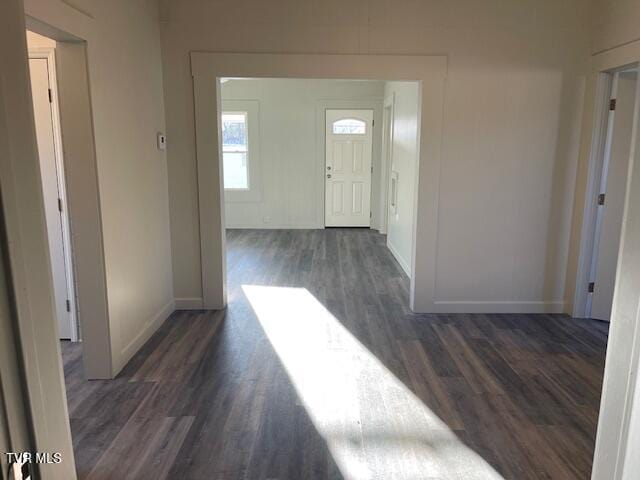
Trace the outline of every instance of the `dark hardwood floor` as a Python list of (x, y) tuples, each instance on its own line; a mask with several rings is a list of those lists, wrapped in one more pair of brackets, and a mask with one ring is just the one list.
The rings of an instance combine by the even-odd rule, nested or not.
[(588, 479), (590, 475), (607, 337), (607, 324), (559, 315), (414, 315), (408, 309), (408, 280), (385, 246), (385, 236), (357, 228), (298, 231), (232, 230), (227, 232), (229, 305), (225, 312), (175, 312), (113, 381), (84, 381), (81, 362), (81, 344), (62, 343), (75, 456), (80, 479), (201, 479), (205, 480), (408, 479)]

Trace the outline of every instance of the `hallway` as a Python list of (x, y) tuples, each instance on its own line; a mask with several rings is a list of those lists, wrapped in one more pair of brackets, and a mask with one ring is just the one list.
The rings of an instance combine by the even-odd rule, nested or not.
[(329, 229), (321, 230), (227, 230), (229, 307), (225, 312), (175, 312), (113, 381), (83, 381), (80, 344), (62, 342), (71, 426), (80, 479), (167, 478), (194, 479), (419, 479), (425, 478), (588, 479), (594, 445), (607, 334), (607, 324), (559, 315), (414, 315), (408, 309), (408, 279), (385, 246), (385, 237), (369, 229)]

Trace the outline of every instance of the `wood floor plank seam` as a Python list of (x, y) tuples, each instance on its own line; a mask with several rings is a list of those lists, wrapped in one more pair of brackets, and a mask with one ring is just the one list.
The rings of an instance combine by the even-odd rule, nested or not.
[[(85, 381), (82, 366), (82, 344), (62, 342), (69, 411), (79, 479), (188, 480), (410, 480), (443, 479), (584, 480), (590, 477), (608, 330), (602, 322), (559, 315), (491, 314), (413, 314), (409, 309), (409, 279), (386, 246), (386, 237), (371, 230), (340, 228), (321, 230), (227, 230), (228, 308), (223, 311), (179, 311), (170, 316), (113, 381)], [(257, 292), (283, 300), (265, 305), (276, 313), (261, 312), (253, 296)]]

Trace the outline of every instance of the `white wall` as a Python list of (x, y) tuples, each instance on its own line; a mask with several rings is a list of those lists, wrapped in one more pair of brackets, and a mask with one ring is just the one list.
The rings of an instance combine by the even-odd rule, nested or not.
[[(259, 106), (261, 201), (235, 201), (225, 198), (225, 219), (228, 228), (324, 228), (324, 222), (324, 108), (351, 108), (353, 101), (365, 101), (380, 117), (384, 86), (382, 82), (318, 80), (264, 79), (229, 80), (222, 85), (222, 100), (256, 100)], [(374, 134), (373, 157), (374, 172), (372, 198), (377, 199), (379, 194), (380, 134), (381, 119), (378, 119)], [(375, 199), (372, 203), (372, 227), (376, 228), (379, 216), (379, 202)]]
[(304, 2), (284, 0), (276, 3), (250, 0), (228, 3), (189, 1), (163, 2), (162, 46), (168, 131), (171, 139), (168, 149), (175, 291), (177, 297), (202, 297), (201, 286), (194, 132), (193, 90), (189, 67), (190, 50), (222, 52), (448, 54), (449, 60), (445, 107), (439, 206), (437, 299), (442, 309), (541, 311), (563, 309), (566, 262), (577, 153), (577, 128), (586, 64), (590, 47), (591, 10), (583, 1), (497, 2), (493, 0), (458, 0), (445, 2), (345, 1)]
[(111, 374), (117, 373), (164, 319), (173, 311), (173, 302), (166, 159), (164, 153), (156, 150), (156, 132), (165, 131), (158, 11), (157, 2), (151, 0), (98, 2), (89, 0), (66, 2), (58, 0), (25, 0), (25, 7), (27, 15), (62, 32), (86, 41), (95, 141), (97, 172), (104, 252), (106, 288), (111, 346)]
[(592, 49), (594, 53), (601, 52), (640, 39), (640, 3), (636, 0), (597, 0), (593, 40), (593, 45)]
[(387, 229), (387, 244), (393, 254), (407, 274), (411, 277), (411, 264), (415, 191), (415, 184), (417, 172), (418, 144), (419, 87), (416, 82), (386, 82), (384, 89), (384, 98), (394, 97), (393, 117), (393, 139), (391, 147), (392, 164), (388, 172), (397, 172), (397, 207), (395, 213), (389, 213)]
[(27, 39), (27, 43), (28, 49), (39, 48), (56, 48), (56, 42), (49, 38), (30, 31), (26, 31)]

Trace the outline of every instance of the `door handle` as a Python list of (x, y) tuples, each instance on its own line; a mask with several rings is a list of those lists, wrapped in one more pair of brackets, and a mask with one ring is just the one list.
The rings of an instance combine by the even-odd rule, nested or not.
[(331, 174), (327, 174), (326, 177), (329, 179), (332, 177)]
[(328, 166), (326, 167), (329, 172), (331, 170), (331, 166)]

